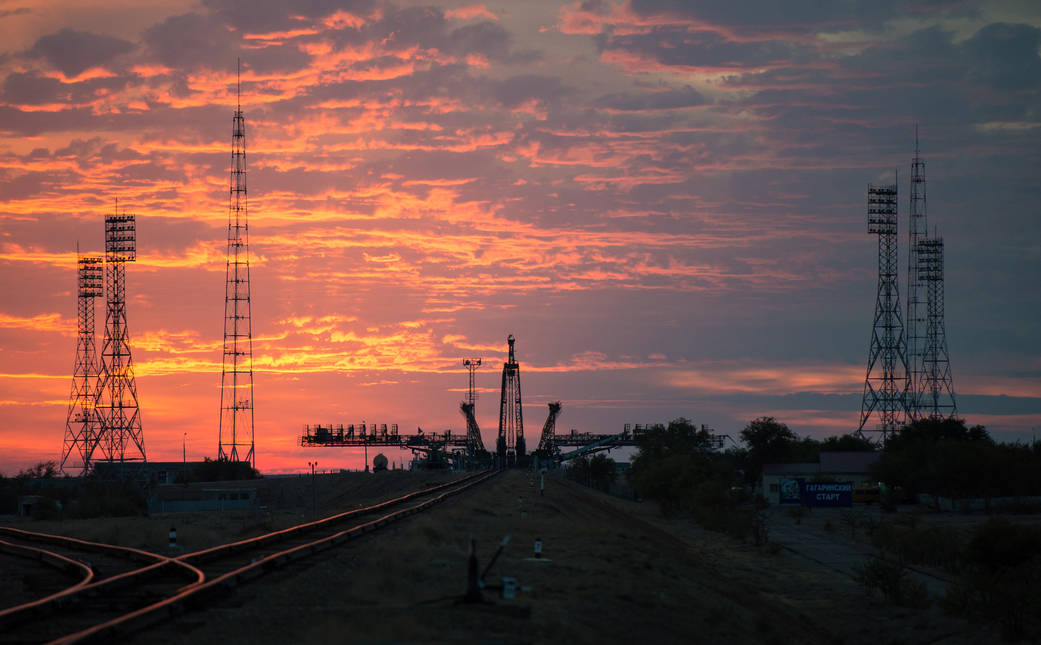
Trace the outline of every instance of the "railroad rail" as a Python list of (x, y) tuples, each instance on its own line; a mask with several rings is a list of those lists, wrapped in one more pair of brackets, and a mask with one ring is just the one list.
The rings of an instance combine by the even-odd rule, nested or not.
[[(78, 583), (58, 594), (0, 611), (0, 642), (48, 642), (66, 644), (84, 642), (110, 642), (122, 635), (137, 631), (202, 604), (203, 599), (226, 594), (239, 584), (294, 561), (377, 530), (395, 521), (421, 512), (494, 476), (498, 471), (484, 471), (378, 503), (261, 535), (173, 557), (137, 552), (160, 560), (97, 582)], [(36, 533), (46, 539), (72, 539)], [(124, 548), (92, 543), (102, 547)], [(0, 529), (5, 533), (16, 529)], [(187, 575), (195, 579), (185, 581)]]

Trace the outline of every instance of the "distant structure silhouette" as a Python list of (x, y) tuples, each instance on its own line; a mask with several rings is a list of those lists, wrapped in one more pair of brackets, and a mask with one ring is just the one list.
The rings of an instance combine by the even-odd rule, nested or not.
[(927, 234), (927, 195), (924, 171), (924, 162), (919, 155), (918, 136), (918, 128), (915, 124), (915, 147), (910, 172), (908, 247), (906, 337), (906, 353), (908, 365), (907, 380), (906, 410), (910, 421), (918, 417), (924, 370), (923, 362), (926, 340), (924, 336), (927, 311), (927, 298), (924, 284), (920, 282), (918, 264), (919, 251), (918, 242)]
[(467, 423), (467, 454), (472, 457), (485, 451), (479, 427), (475, 417), (475, 403), (477, 396), (475, 386), (475, 373), (482, 363), (482, 358), (468, 358), (463, 361), (463, 365), (468, 369), (469, 380), (467, 401), (460, 406)]
[(500, 467), (512, 467), (525, 462), (525, 447), (519, 365), (516, 360), (514, 348), (515, 338), (511, 333), (507, 338), (508, 346), (508, 359), (503, 365), (497, 448), (497, 457)]
[(103, 278), (104, 258), (100, 256), (77, 256), (78, 316), (77, 344), (71, 391), (59, 470), (65, 474), (72, 474), (71, 470), (78, 469), (81, 476), (89, 472), (89, 453), (93, 438), (98, 433), (98, 418), (94, 411), (99, 383), (99, 369), (96, 345), (95, 318), (95, 299), (103, 297)]
[(540, 440), (535, 452), (544, 463), (559, 455), (560, 451), (558, 446), (555, 441), (555, 426), (556, 420), (563, 406), (560, 401), (548, 402), (548, 414), (541, 433)]
[(946, 339), (944, 317), (944, 243), (942, 237), (935, 236), (918, 240), (918, 278), (927, 285), (926, 330), (922, 355), (921, 388), (916, 397), (916, 416), (926, 416), (948, 418), (956, 416), (957, 409)]
[(248, 245), (248, 229), (245, 128), (240, 96), (240, 74), (237, 86), (237, 105), (233, 118), (232, 153), (231, 157), (229, 213), (227, 239), (224, 335), (222, 362), (218, 460), (247, 462), (255, 468), (252, 340)]
[[(867, 197), (868, 233), (878, 235), (878, 283), (867, 370), (863, 392), (859, 426), (856, 434), (863, 437), (865, 430), (880, 432), (882, 442), (905, 422), (907, 384), (907, 363), (898, 285), (897, 191), (897, 184), (887, 185), (869, 185)], [(874, 418), (874, 426), (869, 423)]]
[(90, 438), (84, 461), (88, 468), (99, 462), (119, 463), (123, 474), (122, 466), (127, 462), (146, 462), (146, 455), (127, 325), (126, 306), (126, 263), (136, 261), (136, 222), (134, 214), (120, 213), (117, 204), (116, 213), (105, 218), (105, 282), (107, 301), (105, 334), (101, 354), (100, 380), (96, 394), (95, 409), (97, 415), (98, 433)]
[(918, 128), (916, 123), (914, 154), (911, 165), (907, 322), (907, 346), (908, 378), (906, 409), (910, 420), (929, 416), (942, 417), (954, 417), (957, 410), (946, 340), (944, 318), (944, 240), (937, 235), (928, 238), (925, 162), (920, 157)]

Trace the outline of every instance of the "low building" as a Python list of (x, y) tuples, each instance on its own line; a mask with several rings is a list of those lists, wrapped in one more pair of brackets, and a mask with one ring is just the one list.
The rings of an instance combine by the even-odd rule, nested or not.
[(854, 488), (875, 487), (879, 483), (871, 476), (870, 469), (880, 456), (879, 452), (855, 451), (851, 452), (822, 452), (818, 463), (781, 463), (764, 465), (760, 491), (768, 502), (774, 504), (780, 503), (786, 486), (797, 480), (816, 481), (852, 482)]
[(95, 461), (93, 469), (95, 476), (101, 480), (143, 479), (154, 485), (174, 484), (182, 480), (184, 474), (203, 464), (203, 462), (186, 462), (182, 461), (168, 462), (143, 462), (135, 461), (119, 462)]
[(234, 487), (228, 486), (218, 487), (213, 484), (199, 484), (190, 486), (167, 486), (157, 488), (148, 501), (148, 509), (150, 514), (191, 511), (211, 511), (244, 510), (259, 508), (257, 491), (256, 487)]

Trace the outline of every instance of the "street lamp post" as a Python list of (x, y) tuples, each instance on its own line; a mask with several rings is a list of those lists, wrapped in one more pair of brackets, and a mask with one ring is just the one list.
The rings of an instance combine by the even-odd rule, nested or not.
[(188, 482), (188, 478), (186, 462), (186, 450), (187, 432), (184, 432), (182, 439), (182, 457), (183, 477), (184, 483), (186, 486)]
[(316, 483), (316, 473), (315, 469), (319, 462), (316, 461), (312, 462), (307, 462), (311, 468), (312, 472), (312, 513), (314, 517), (317, 517), (317, 506)]

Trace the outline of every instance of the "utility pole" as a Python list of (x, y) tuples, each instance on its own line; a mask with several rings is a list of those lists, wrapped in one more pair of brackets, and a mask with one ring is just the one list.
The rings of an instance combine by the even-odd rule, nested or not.
[(316, 482), (316, 473), (315, 469), (319, 462), (315, 461), (313, 462), (308, 462), (312, 472), (312, 514), (315, 519), (317, 516), (317, 505)]

